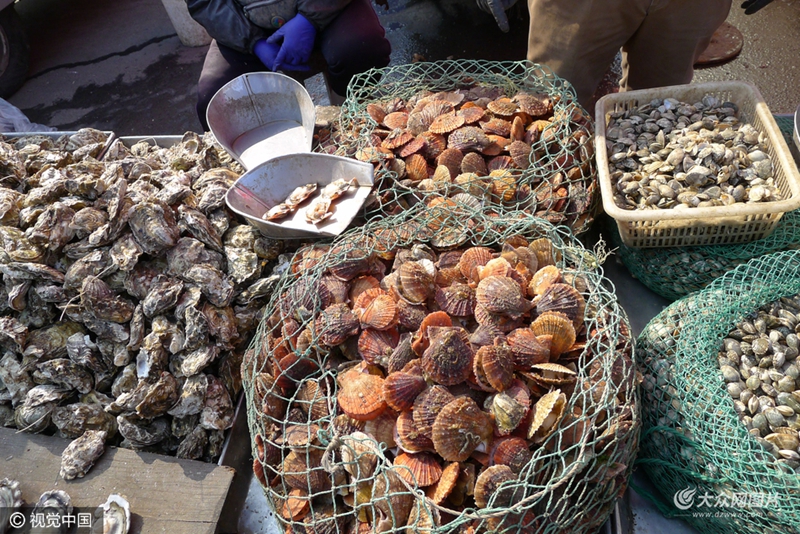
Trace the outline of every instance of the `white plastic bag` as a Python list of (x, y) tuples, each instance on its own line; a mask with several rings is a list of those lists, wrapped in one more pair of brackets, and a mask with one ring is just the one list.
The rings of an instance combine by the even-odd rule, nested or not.
[(33, 123), (16, 107), (0, 97), (0, 132), (4, 133), (27, 132), (33, 132), (52, 131), (56, 129), (39, 124)]

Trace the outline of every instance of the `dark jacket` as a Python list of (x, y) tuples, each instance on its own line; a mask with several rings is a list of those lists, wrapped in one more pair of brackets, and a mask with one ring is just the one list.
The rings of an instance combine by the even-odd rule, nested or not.
[(270, 35), (284, 23), (300, 12), (319, 30), (324, 29), (352, 0), (187, 0), (187, 5), (192, 18), (202, 25), (213, 39), (224, 45), (242, 52), (252, 53), (255, 42)]

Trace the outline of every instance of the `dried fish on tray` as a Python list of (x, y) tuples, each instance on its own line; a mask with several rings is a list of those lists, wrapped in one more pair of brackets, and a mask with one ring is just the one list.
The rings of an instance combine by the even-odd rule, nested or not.
[[(591, 531), (604, 521), (608, 506), (624, 489), (637, 434), (638, 421), (630, 331), (611, 295), (605, 295), (595, 256), (555, 234), (551, 224), (519, 212), (504, 215), (475, 211), (460, 214), (467, 233), (458, 245), (441, 248), (429, 245), (442, 221), (424, 217), (431, 213), (419, 209), (354, 230), (333, 243), (300, 249), (272, 299), (259, 334), (244, 357), (243, 374), (253, 437), (254, 471), (289, 530), (325, 524), (328, 532), (387, 531), (457, 532), (465, 528), (529, 532), (556, 522), (562, 532)], [(599, 512), (586, 520), (576, 510), (591, 506)], [(567, 486), (571, 488), (551, 495), (546, 487)]]
[(444, 61), (386, 68), (377, 79), (371, 74), (355, 78), (351, 84), (350, 97), (344, 105), (340, 127), (319, 149), (374, 163), (379, 171), (377, 194), (368, 209), (390, 215), (432, 194), (450, 196), (460, 193), (472, 194), (482, 202), (514, 209), (523, 209), (557, 224), (566, 224), (579, 234), (589, 228), (597, 198), (592, 122), (589, 114), (578, 104), (570, 86), (544, 67), (522, 63), (501, 63), (474, 61)]
[(211, 137), (190, 133), (174, 138), (117, 139), (89, 128), (70, 135), (16, 136), (0, 139), (0, 163), (5, 179), (0, 189), (0, 282), (0, 345), (0, 406), (20, 431), (52, 433), (76, 440), (63, 454), (62, 477), (82, 477), (107, 445), (116, 445), (210, 461), (220, 455), (225, 430), (231, 425), (235, 400), (241, 390), (240, 362), (269, 294), (265, 278), (267, 266), (282, 251), (281, 243), (266, 238), (226, 208), (223, 196), (243, 171)]

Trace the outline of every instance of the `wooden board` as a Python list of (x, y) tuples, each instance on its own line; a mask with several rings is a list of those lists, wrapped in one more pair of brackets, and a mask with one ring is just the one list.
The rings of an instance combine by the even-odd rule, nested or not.
[(231, 468), (197, 461), (183, 460), (151, 453), (139, 453), (123, 448), (109, 448), (84, 478), (66, 481), (59, 476), (61, 452), (71, 441), (52, 436), (18, 433), (14, 429), (0, 428), (0, 478), (7, 477), (18, 480), (26, 504), (33, 505), (44, 491), (58, 489), (66, 491), (71, 497), (73, 506), (92, 510), (104, 503), (110, 494), (117, 493), (126, 496), (130, 504), (132, 517), (130, 534), (165, 532), (172, 534), (213, 534), (234, 474)]

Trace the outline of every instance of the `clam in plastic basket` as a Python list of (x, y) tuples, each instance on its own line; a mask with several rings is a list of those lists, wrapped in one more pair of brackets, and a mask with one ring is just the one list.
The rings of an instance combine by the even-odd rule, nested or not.
[[(767, 237), (775, 228), (783, 214), (800, 207), (800, 175), (785, 141), (761, 94), (755, 86), (746, 82), (730, 81), (673, 86), (611, 94), (602, 97), (596, 104), (596, 160), (603, 207), (607, 214), (616, 221), (622, 240), (627, 246), (641, 248), (744, 243)], [(644, 210), (625, 210), (615, 204), (610, 174), (606, 140), (606, 127), (610, 113), (634, 108), (656, 99), (672, 98), (689, 103), (697, 102), (707, 95), (735, 103), (739, 109), (739, 119), (750, 124), (767, 137), (768, 153), (773, 163), (775, 184), (781, 191), (783, 200), (759, 203), (739, 203), (727, 206), (693, 208), (685, 210), (664, 209)]]

